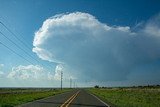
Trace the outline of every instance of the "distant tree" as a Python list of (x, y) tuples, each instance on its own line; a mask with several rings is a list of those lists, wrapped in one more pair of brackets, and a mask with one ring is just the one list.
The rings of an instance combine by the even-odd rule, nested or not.
[(95, 85), (94, 88), (99, 88), (99, 86), (97, 85)]

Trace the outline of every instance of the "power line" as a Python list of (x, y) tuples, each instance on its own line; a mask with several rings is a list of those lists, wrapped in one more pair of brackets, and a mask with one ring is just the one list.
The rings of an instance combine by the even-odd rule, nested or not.
[(0, 31), (0, 34), (12, 43), (21, 50), (27, 55), (32, 58), (36, 61), (38, 61), (34, 59), (36, 58), (34, 58), (29, 54), (27, 53), (29, 52), (27, 52), (22, 48), (13, 41)]
[[(21, 50), (31, 58), (35, 60), (36, 62), (41, 63), (39, 61), (32, 56), (26, 51), (18, 45), (13, 41), (10, 39), (5, 35), (1, 32), (0, 32), (3, 36), (11, 42), (17, 47)], [(14, 33), (2, 22), (0, 20), (0, 24), (4, 26), (12, 35), (26, 47), (30, 50), (31, 49), (27, 46), (29, 45), (27, 45)], [(45, 66), (42, 64), (41, 64), (41, 65)], [(52, 68), (51, 65), (50, 68)]]
[[(0, 34), (4, 37), (9, 41), (15, 45), (15, 46), (21, 50), (32, 59), (36, 61), (38, 63), (40, 63), (38, 60), (33, 57), (26, 51), (17, 44), (12, 40), (9, 38), (4, 34), (0, 31)], [(41, 64), (41, 65), (45, 66), (42, 64)]]
[[(1, 32), (0, 33), (1, 35), (5, 37), (5, 38), (11, 42), (17, 47), (21, 50), (31, 58), (35, 60), (35, 61), (39, 63), (39, 61), (37, 60), (29, 54), (27, 53), (29, 52), (27, 52), (13, 41), (4, 34)], [(19, 39), (18, 38), (10, 29), (7, 29), (9, 28), (5, 26), (3, 22), (2, 24), (1, 20), (0, 22), (10, 33), (11, 31), (11, 35), (12, 34), (21, 42), (23, 43), (21, 44), (25, 44)], [(27, 47), (27, 46), (26, 45), (26, 47)]]
[(16, 52), (3, 43), (1, 41), (0, 44), (2, 45), (12, 52), (20, 57), (25, 60), (29, 63), (34, 65), (34, 64), (21, 55)]
[[(17, 47), (24, 52), (24, 53), (37, 62), (40, 63), (38, 60), (33, 57), (26, 51), (22, 48), (9, 38), (0, 31), (0, 34), (3, 36)], [(41, 65), (45, 66), (42, 64), (41, 64)]]
[(15, 36), (17, 35), (13, 33), (4, 23), (0, 21), (0, 24), (4, 26), (14, 37), (18, 40), (26, 47), (30, 50), (30, 49), (27, 44), (22, 41), (18, 36)]

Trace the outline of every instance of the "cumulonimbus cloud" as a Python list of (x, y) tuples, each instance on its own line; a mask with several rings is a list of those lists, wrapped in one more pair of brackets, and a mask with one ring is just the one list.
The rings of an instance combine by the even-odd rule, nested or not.
[[(66, 14), (56, 15), (44, 21), (42, 26), (35, 34), (33, 45), (34, 46), (33, 50), (41, 59), (46, 60), (51, 62), (62, 63), (66, 65), (65, 72), (70, 72), (78, 78), (87, 80), (104, 81), (102, 82), (109, 81), (113, 81), (130, 79), (132, 78), (131, 74), (138, 75), (138, 72), (143, 72), (144, 76), (146, 69), (150, 69), (151, 74), (155, 74), (159, 75), (160, 73), (158, 70), (152, 69), (152, 67), (156, 66), (155, 69), (160, 69), (159, 64), (155, 62), (160, 58), (160, 33), (152, 33), (155, 32), (159, 32), (159, 26), (157, 25), (151, 26), (156, 23), (151, 22), (147, 23), (142, 29), (133, 32), (129, 26), (110, 26), (97, 20), (95, 17), (87, 13), (77, 12), (73, 12), (75, 13), (70, 13)], [(152, 65), (151, 69), (145, 66)], [(144, 77), (144, 80), (147, 80), (147, 78)]]

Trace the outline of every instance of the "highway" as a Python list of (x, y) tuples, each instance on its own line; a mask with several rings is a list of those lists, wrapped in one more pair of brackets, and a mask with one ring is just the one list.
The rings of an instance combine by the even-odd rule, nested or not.
[(17, 107), (109, 107), (108, 105), (99, 99), (95, 96), (91, 94), (86, 91), (81, 89), (82, 90), (75, 90), (61, 94), (53, 96), (43, 99), (32, 102), (27, 103), (19, 106)]

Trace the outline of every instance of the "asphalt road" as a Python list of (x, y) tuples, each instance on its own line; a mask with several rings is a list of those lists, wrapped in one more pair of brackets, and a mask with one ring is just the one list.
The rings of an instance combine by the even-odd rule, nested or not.
[(107, 104), (106, 104), (97, 98), (93, 95), (92, 95), (84, 90), (72, 90), (74, 91), (64, 93), (62, 94), (57, 95), (43, 99), (32, 102), (18, 106), (19, 107), (108, 107)]

